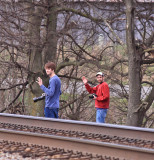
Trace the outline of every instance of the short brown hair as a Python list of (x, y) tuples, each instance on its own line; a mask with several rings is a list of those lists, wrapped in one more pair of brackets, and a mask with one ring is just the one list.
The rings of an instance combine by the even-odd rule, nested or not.
[(45, 69), (48, 69), (46, 68), (51, 69), (55, 71), (56, 67), (55, 63), (51, 62), (47, 62), (45, 65)]

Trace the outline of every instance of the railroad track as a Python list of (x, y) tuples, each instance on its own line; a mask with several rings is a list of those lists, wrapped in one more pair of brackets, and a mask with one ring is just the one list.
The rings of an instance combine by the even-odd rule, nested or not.
[(115, 136), (122, 137), (141, 139), (147, 140), (154, 141), (154, 129), (145, 128), (135, 127), (126, 126), (110, 124), (100, 124), (92, 122), (78, 121), (68, 120), (56, 119), (37, 117), (23, 115), (7, 114), (0, 113), (0, 121), (1, 123), (5, 123), (14, 124), (31, 126), (47, 128), (51, 129), (64, 130), (70, 130), (79, 132), (83, 132), (99, 134)]
[[(23, 124), (25, 131), (19, 131), (10, 129), (7, 126), (6, 129), (0, 128), (0, 139), (2, 140), (18, 142), (24, 143), (41, 145), (51, 147), (63, 148), (67, 150), (77, 151), (81, 152), (85, 154), (91, 154), (92, 157), (103, 156), (117, 157), (125, 159), (138, 160), (138, 159), (142, 160), (152, 160), (154, 156), (154, 150), (153, 146), (154, 136), (154, 130), (152, 129), (141, 128), (122, 126), (117, 125), (101, 124), (92, 123), (66, 120), (41, 118), (39, 117), (26, 116), (5, 114), (0, 114), (0, 122), (6, 126), (9, 124), (15, 126), (20, 128)], [(49, 135), (48, 132), (51, 128), (52, 131), (58, 130), (56, 131), (65, 131), (70, 130), (75, 133), (78, 132), (94, 134), (98, 138), (100, 134), (103, 135), (118, 136), (130, 138), (138, 138), (151, 143), (152, 144), (150, 148), (124, 145), (98, 141), (80, 138), (77, 138), (75, 135), (71, 137), (67, 137), (62, 134), (54, 135)], [(42, 133), (33, 133), (26, 130), (26, 126), (32, 127), (34, 130), (34, 126), (42, 129), (42, 126), (47, 129), (46, 134)]]

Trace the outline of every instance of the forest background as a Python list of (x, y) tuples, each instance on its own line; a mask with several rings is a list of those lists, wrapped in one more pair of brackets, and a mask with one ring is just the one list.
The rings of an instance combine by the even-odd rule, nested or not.
[(81, 79), (82, 76), (86, 76), (91, 86), (96, 86), (95, 76), (98, 71), (102, 71), (105, 75), (105, 81), (109, 84), (110, 90), (110, 108), (106, 119), (106, 123), (118, 124), (154, 128), (154, 122), (154, 50), (153, 45), (154, 35), (154, 3), (150, 0), (90, 0), (31, 0), (0, 0), (0, 95), (0, 113), (7, 113), (38, 116), (43, 117), (44, 101), (40, 101), (36, 103), (33, 102), (33, 98), (42, 94), (42, 92), (36, 82), (38, 76), (42, 77), (45, 85), (47, 86), (49, 78), (47, 76), (44, 69), (44, 64), (49, 61), (54, 61), (57, 66), (56, 73), (60, 78), (62, 82), (62, 94), (60, 98), (60, 110), (59, 117), (63, 119), (67, 119), (85, 121), (95, 121), (95, 114), (94, 101), (89, 99), (89, 95), (85, 89)]

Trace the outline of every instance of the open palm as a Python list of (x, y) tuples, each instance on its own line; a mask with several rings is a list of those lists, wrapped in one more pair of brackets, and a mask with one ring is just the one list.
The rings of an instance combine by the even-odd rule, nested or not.
[(82, 78), (83, 83), (86, 84), (88, 82), (86, 78), (85, 77), (84, 75)]

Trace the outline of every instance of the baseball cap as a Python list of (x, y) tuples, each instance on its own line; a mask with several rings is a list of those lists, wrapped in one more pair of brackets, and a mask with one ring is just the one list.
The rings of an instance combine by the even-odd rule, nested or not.
[(99, 75), (103, 76), (105, 75), (101, 72), (99, 72), (95, 75), (98, 76)]

